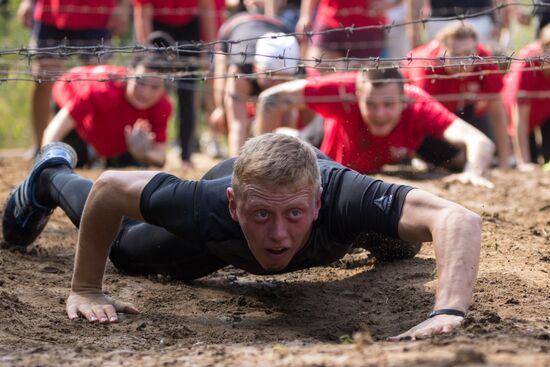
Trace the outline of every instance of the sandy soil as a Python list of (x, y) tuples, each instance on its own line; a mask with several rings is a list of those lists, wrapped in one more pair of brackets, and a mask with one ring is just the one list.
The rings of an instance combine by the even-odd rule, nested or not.
[[(481, 214), (484, 220), (480, 271), (473, 304), (463, 327), (453, 334), (422, 341), (386, 342), (385, 338), (399, 333), (420, 322), (431, 309), (435, 284), (435, 262), (432, 244), (426, 244), (417, 258), (396, 263), (378, 263), (364, 251), (358, 251), (329, 266), (278, 276), (256, 277), (234, 268), (227, 268), (199, 281), (185, 284), (160, 277), (133, 277), (121, 275), (109, 263), (105, 282), (107, 291), (136, 305), (143, 311), (139, 316), (123, 316), (120, 323), (107, 326), (67, 320), (63, 304), (68, 292), (77, 233), (63, 213), (57, 209), (42, 235), (27, 249), (9, 248), (4, 242), (0, 251), (0, 366), (78, 366), (82, 365), (165, 366), (401, 366), (550, 366), (550, 173), (491, 172), (490, 178), (498, 185), (494, 190), (444, 184), (436, 174), (413, 179), (406, 173), (381, 177), (418, 186), (460, 203)], [(8, 193), (24, 176), (30, 164), (13, 155), (0, 157), (0, 202), (4, 202)], [(190, 177), (198, 177), (211, 162), (202, 161)], [(92, 179), (99, 172), (79, 171)]]

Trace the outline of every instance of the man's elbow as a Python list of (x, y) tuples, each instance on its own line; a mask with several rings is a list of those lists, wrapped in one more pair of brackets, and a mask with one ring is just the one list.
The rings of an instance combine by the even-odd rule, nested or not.
[(481, 230), (482, 220), (480, 215), (472, 211), (462, 207), (462, 220), (467, 224), (469, 228), (472, 228), (472, 230), (476, 230), (477, 232), (481, 233)]
[(270, 88), (265, 90), (258, 96), (258, 100), (257, 105), (260, 112), (264, 114), (270, 114), (274, 113), (283, 112), (286, 106), (280, 93), (274, 91), (274, 88)]
[(477, 244), (479, 248), (481, 237), (481, 232), (482, 220), (480, 215), (468, 209), (457, 204), (451, 208), (451, 216), (454, 220), (457, 225), (463, 228), (463, 230), (479, 240), (471, 242), (471, 245)]
[(96, 197), (104, 196), (116, 191), (118, 186), (117, 183), (118, 179), (117, 178), (116, 171), (112, 170), (107, 170), (102, 172), (100, 176), (95, 180), (92, 187), (92, 191)]

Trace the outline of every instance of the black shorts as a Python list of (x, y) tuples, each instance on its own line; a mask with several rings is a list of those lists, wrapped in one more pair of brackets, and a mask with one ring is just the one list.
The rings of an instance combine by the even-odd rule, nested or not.
[[(80, 47), (97, 46), (102, 45), (107, 46), (111, 46), (111, 39), (112, 35), (110, 30), (106, 29), (87, 29), (71, 30), (61, 29), (36, 21), (33, 25), (30, 48), (43, 48), (54, 47), (62, 45)], [(66, 50), (65, 52), (77, 55), (84, 59), (91, 58), (97, 58), (97, 50), (91, 48), (88, 50)], [(59, 57), (54, 54), (60, 52), (56, 50), (52, 50), (52, 55), (39, 54), (35, 57), (42, 58), (52, 58)]]

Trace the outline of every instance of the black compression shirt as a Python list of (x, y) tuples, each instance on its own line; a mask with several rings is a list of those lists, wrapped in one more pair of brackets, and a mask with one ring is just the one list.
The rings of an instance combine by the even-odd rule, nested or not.
[[(318, 220), (313, 223), (312, 232), (306, 246), (299, 252), (282, 272), (286, 272), (328, 264), (344, 256), (349, 250), (353, 241), (358, 234), (365, 232), (375, 232), (394, 237), (398, 237), (397, 228), (406, 194), (413, 188), (403, 185), (391, 184), (362, 175), (331, 160), (322, 158), (318, 160), (320, 165), (322, 188), (321, 207)], [(254, 274), (266, 274), (250, 252), (239, 224), (232, 219), (229, 212), (226, 190), (230, 185), (233, 160), (227, 160), (215, 167), (200, 181), (185, 181), (164, 173), (156, 175), (143, 191), (141, 202), (141, 213), (147, 222), (163, 227), (184, 240), (202, 243), (215, 255), (230, 264)]]

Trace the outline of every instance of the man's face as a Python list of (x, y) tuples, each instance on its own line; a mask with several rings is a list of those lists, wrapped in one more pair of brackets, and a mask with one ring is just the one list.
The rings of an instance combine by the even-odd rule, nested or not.
[[(444, 46), (447, 50), (446, 56), (451, 57), (467, 57), (477, 54), (477, 41), (473, 38), (454, 38), (450, 37), (446, 42)], [(467, 72), (473, 69), (472, 63), (467, 60), (446, 60), (446, 63), (453, 64), (459, 64), (463, 62), (464, 66), (449, 66), (445, 67), (445, 71), (449, 74), (454, 74)]]
[(389, 135), (399, 122), (403, 109), (404, 104), (403, 97), (400, 87), (397, 83), (390, 83), (374, 88), (371, 83), (367, 83), (357, 90), (358, 103), (363, 120), (372, 134), (376, 136), (385, 136)]
[(250, 250), (263, 269), (269, 272), (275, 272), (283, 270), (302, 247), (307, 243), (311, 230), (313, 221), (317, 219), (320, 206), (320, 190), (315, 190), (310, 184), (296, 188), (292, 187), (276, 187), (253, 184), (249, 184), (244, 187), (242, 197), (236, 198), (232, 188), (228, 188), (227, 192), (230, 212), (233, 219), (238, 222), (244, 233)]
[[(127, 98), (131, 105), (139, 109), (146, 109), (151, 107), (157, 103), (165, 93), (165, 88), (164, 81), (159, 78), (144, 78), (140, 79), (131, 79), (127, 81), (126, 94)], [(138, 65), (134, 70), (134, 76), (140, 76), (146, 74), (153, 74), (153, 72), (148, 73), (143, 65)]]

